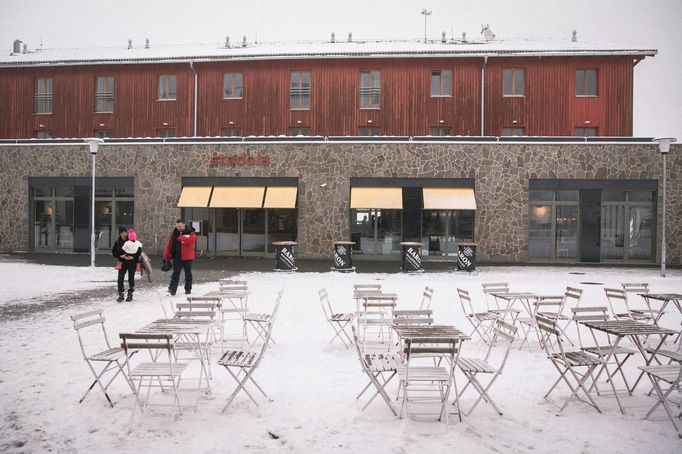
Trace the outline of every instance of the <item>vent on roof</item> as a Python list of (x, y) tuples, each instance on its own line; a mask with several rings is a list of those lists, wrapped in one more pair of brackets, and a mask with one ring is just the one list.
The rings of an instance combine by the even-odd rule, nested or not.
[(575, 28), (572, 32), (571, 42), (577, 42), (577, 31)]
[(226, 36), (225, 41), (225, 48), (230, 48), (230, 40), (229, 36)]
[(352, 42), (352, 32), (349, 32), (348, 35), (348, 42)]
[(145, 49), (149, 49), (150, 47), (150, 42), (149, 38), (146, 38), (145, 41)]
[(486, 41), (490, 41), (495, 39), (495, 35), (492, 31), (489, 25), (490, 24), (482, 25), (482, 28), (481, 33)]
[(133, 48), (133, 43), (132, 39), (129, 39), (128, 42), (128, 47), (126, 48), (131, 49)]
[(331, 43), (335, 43), (335, 34), (333, 31), (331, 34)]
[(22, 53), (24, 54), (28, 53), (27, 43), (26, 45), (24, 42), (22, 49)]
[(467, 42), (467, 38), (466, 33), (464, 30), (461, 35), (461, 39), (462, 43), (466, 43)]
[(18, 39), (16, 39), (13, 43), (13, 53), (17, 54), (21, 52), (21, 47), (22, 41)]
[(441, 35), (441, 43), (446, 43), (447, 41), (446, 37), (446, 33), (444, 30)]
[(244, 34), (242, 42), (242, 47), (247, 47), (247, 38)]

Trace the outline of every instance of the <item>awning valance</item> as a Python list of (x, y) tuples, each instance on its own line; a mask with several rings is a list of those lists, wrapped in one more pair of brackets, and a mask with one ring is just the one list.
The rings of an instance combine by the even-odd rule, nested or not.
[(207, 207), (211, 196), (212, 186), (197, 186), (195, 187), (189, 186), (187, 187), (183, 187), (181, 193), (177, 206), (180, 207)]
[(362, 208), (369, 209), (373, 208), (380, 209), (402, 209), (402, 188), (398, 187), (351, 187), (351, 199), (350, 208)]
[(474, 189), (472, 188), (423, 188), (423, 197), (424, 209), (457, 210), (477, 210)]
[(210, 208), (263, 208), (263, 198), (266, 187), (242, 186), (214, 186), (210, 204)]
[(264, 208), (296, 208), (297, 186), (289, 187), (268, 186), (266, 192)]

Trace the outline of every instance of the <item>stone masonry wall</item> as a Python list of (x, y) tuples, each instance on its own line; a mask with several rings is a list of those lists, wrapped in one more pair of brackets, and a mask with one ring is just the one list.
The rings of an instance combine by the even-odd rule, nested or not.
[[(349, 238), (349, 217), (350, 177), (475, 178), (477, 209), (475, 239), (480, 242), (479, 260), (500, 263), (526, 262), (528, 252), (528, 180), (537, 178), (564, 179), (658, 179), (660, 187), (661, 159), (656, 145), (608, 144), (490, 144), (382, 143), (320, 143), (102, 145), (97, 158), (97, 176), (131, 176), (135, 178), (135, 226), (144, 243), (161, 248), (174, 221), (181, 211), (176, 206), (183, 176), (234, 176), (237, 169), (241, 176), (283, 176), (299, 178), (298, 217), (300, 257), (329, 257), (333, 240)], [(28, 251), (28, 176), (89, 176), (91, 162), (86, 145), (16, 146), (0, 146), (0, 164), (4, 170), (0, 179), (0, 251)], [(668, 187), (667, 222), (668, 264), (682, 265), (682, 145), (674, 145), (668, 157)], [(243, 152), (267, 154), (272, 158), (269, 167), (210, 168), (210, 159), (214, 153), (239, 154)], [(658, 224), (660, 239), (661, 209)]]

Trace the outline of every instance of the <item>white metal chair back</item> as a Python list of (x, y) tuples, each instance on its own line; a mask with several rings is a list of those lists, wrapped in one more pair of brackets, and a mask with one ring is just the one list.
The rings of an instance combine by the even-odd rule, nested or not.
[(218, 315), (219, 299), (214, 299), (203, 297), (194, 297), (186, 303), (177, 303), (174, 318), (180, 319), (218, 320)]
[(632, 318), (626, 293), (623, 289), (611, 288), (604, 288), (605, 294), (608, 301), (611, 312), (615, 319), (623, 319), (627, 318), (632, 319)]
[(611, 318), (608, 314), (608, 308), (605, 306), (593, 306), (591, 307), (577, 307), (571, 308), (572, 314), (572, 319), (575, 323), (578, 336), (578, 342), (581, 349), (587, 347), (584, 342), (581, 335), (581, 331), (583, 331), (581, 322), (602, 321), (607, 321)]
[(272, 317), (267, 325), (265, 329), (266, 331), (264, 339), (264, 342), (259, 355), (253, 366), (254, 368), (257, 367), (265, 353), (270, 343), (271, 336), (274, 325), (278, 315), (279, 308), (282, 298), (284, 290), (282, 288), (278, 293), (272, 314)]
[(393, 325), (410, 326), (429, 325), (433, 323), (433, 311), (429, 309), (425, 310), (393, 310)]
[(626, 294), (631, 293), (639, 294), (642, 293), (649, 293), (649, 283), (622, 283), (621, 285)]
[(381, 291), (382, 289), (382, 284), (355, 284), (353, 285), (354, 291)]
[(566, 300), (565, 302), (565, 306), (567, 305), (570, 307), (579, 307), (582, 299), (583, 291), (582, 289), (568, 286), (564, 295)]
[[(384, 345), (387, 351), (391, 349), (392, 330), (391, 326), (394, 319), (393, 313), (396, 306), (397, 296), (380, 293), (372, 296), (366, 295), (363, 298), (360, 326), (362, 335), (362, 350), (364, 353), (368, 344), (367, 338), (369, 333), (381, 339), (378, 343), (383, 350)], [(384, 343), (384, 336), (388, 334), (388, 343)], [(377, 344), (375, 341), (371, 343)]]
[(426, 310), (430, 309), (433, 295), (433, 289), (427, 286), (426, 286), (423, 293), (422, 294), (422, 299), (420, 303), (419, 309), (422, 310)]
[(503, 369), (507, 361), (513, 343), (516, 338), (516, 334), (518, 329), (517, 327), (502, 320), (496, 320), (493, 331), (493, 340), (489, 347), (485, 356), (484, 360), (488, 361), (496, 345), (500, 340), (504, 346), (504, 353), (502, 357), (501, 362), (498, 368), (499, 370)]
[(326, 318), (329, 320), (334, 312), (331, 305), (326, 288), (323, 288), (317, 291), (320, 299), (320, 302)]
[[(542, 346), (548, 357), (552, 357), (554, 353), (558, 353), (563, 361), (566, 361), (564, 346), (563, 347), (564, 341), (561, 330), (556, 326), (556, 320), (538, 315), (535, 317), (538, 328), (544, 334), (541, 336)], [(554, 347), (555, 343), (557, 345), (558, 351)]]
[(487, 309), (491, 311), (491, 307), (498, 310), (501, 309), (498, 299), (493, 295), (492, 299), (494, 303), (494, 308), (491, 304), (491, 294), (498, 293), (509, 293), (510, 291), (509, 283), (503, 282), (498, 282), (496, 283), (483, 283), (482, 288), (485, 298)]
[(71, 318), (73, 325), (78, 337), (80, 348), (84, 358), (87, 360), (90, 356), (86, 351), (86, 349), (81, 331), (87, 328), (99, 325), (106, 349), (112, 348), (107, 335), (105, 325), (105, 318), (102, 310), (96, 310), (78, 314), (72, 315)]
[(475, 313), (469, 292), (466, 290), (459, 288), (457, 288), (458, 295), (463, 312), (466, 315), (472, 315)]
[(544, 314), (551, 318), (558, 319), (558, 316), (562, 313), (566, 298), (564, 295), (547, 295), (543, 296), (538, 296), (534, 304), (535, 306), (535, 314)]

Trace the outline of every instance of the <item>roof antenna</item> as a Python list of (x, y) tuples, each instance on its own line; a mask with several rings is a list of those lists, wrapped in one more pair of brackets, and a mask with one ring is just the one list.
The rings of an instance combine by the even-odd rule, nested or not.
[(348, 41), (349, 43), (352, 42), (352, 32), (349, 32), (348, 35)]
[(150, 42), (149, 38), (146, 38), (145, 41), (145, 49), (149, 49), (150, 47)]
[(331, 43), (335, 43), (335, 34), (333, 31), (331, 34)]
[(243, 37), (242, 43), (242, 47), (247, 47), (247, 38), (245, 34)]
[(226, 36), (225, 41), (225, 48), (230, 48), (230, 40), (229, 36)]

